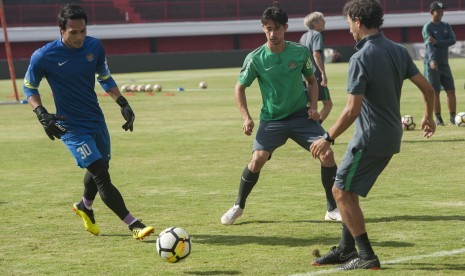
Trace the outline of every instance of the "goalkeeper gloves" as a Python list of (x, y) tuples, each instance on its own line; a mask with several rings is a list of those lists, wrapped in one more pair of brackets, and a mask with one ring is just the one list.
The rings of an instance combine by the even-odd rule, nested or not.
[(135, 115), (127, 100), (122, 96), (119, 96), (116, 101), (119, 106), (121, 107), (121, 111), (122, 115), (126, 121), (126, 123), (122, 125), (122, 127), (125, 131), (130, 130), (132, 133), (133, 129), (133, 124), (135, 119)]
[(39, 106), (34, 109), (39, 121), (42, 125), (46, 133), (51, 140), (55, 140), (55, 138), (61, 139), (59, 138), (66, 133), (67, 129), (57, 122), (57, 120), (65, 121), (65, 117), (59, 115), (47, 113), (49, 112), (42, 106)]

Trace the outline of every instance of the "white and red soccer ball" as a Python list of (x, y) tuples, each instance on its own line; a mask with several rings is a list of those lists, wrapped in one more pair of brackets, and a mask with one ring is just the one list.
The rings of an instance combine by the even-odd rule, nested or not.
[(416, 126), (415, 122), (414, 121), (414, 117), (410, 115), (406, 115), (404, 116), (403, 116), (401, 121), (403, 129), (406, 130), (414, 130)]

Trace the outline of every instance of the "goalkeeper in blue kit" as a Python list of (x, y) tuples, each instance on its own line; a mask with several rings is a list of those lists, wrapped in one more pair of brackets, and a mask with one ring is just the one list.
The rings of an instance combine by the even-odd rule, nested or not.
[[(133, 131), (133, 126), (135, 115), (128, 102), (121, 94), (116, 83), (111, 76), (107, 65), (104, 47), (98, 39), (87, 36), (87, 13), (78, 5), (70, 4), (63, 7), (58, 16), (58, 21), (61, 37), (49, 43), (35, 51), (32, 56), (24, 80), (24, 93), (50, 140), (61, 139), (75, 159), (78, 166), (86, 169), (84, 180), (84, 193), (81, 201), (73, 206), (74, 212), (83, 219), (86, 230), (95, 235), (101, 232), (95, 219), (92, 207), (94, 200), (98, 192), (103, 202), (129, 227), (135, 239), (142, 239), (154, 232), (154, 228), (145, 225), (128, 211), (122, 196), (118, 190), (112, 183), (109, 172), (109, 162), (111, 157), (110, 138), (103, 113), (98, 103), (97, 95), (94, 90), (96, 76), (100, 85), (116, 102), (121, 108), (121, 112), (126, 122), (122, 126), (125, 131)], [(44, 76), (52, 89), (56, 108), (56, 114), (49, 113), (42, 103), (38, 88)]]

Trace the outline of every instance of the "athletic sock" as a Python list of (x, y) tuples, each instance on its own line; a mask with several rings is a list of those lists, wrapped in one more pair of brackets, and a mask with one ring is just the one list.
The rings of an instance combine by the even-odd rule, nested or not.
[(356, 243), (359, 250), (359, 254), (360, 258), (367, 260), (372, 259), (375, 255), (373, 249), (372, 249), (370, 241), (369, 241), (367, 233), (365, 233), (359, 236), (355, 237), (354, 236), (355, 243)]
[(345, 223), (342, 223), (342, 235), (341, 240), (339, 246), (338, 246), (341, 251), (346, 252), (350, 252), (355, 251), (355, 241)]
[(248, 196), (257, 182), (259, 178), (260, 172), (255, 173), (251, 172), (248, 168), (248, 166), (246, 166), (242, 174), (240, 184), (238, 195), (235, 205), (239, 205), (243, 210), (245, 207), (245, 203)]
[(92, 210), (93, 200), (89, 200), (84, 197), (82, 199), (83, 204), (88, 210)]
[(130, 225), (137, 221), (138, 219), (131, 215), (133, 214), (129, 213), (123, 220), (123, 222), (127, 224), (128, 225)]
[(455, 122), (455, 120), (456, 112), (450, 112), (450, 122)]
[(127, 210), (124, 200), (118, 189), (111, 183), (111, 179), (108, 170), (108, 164), (101, 159), (99, 159), (87, 167), (87, 170), (91, 173), (94, 180), (98, 189), (98, 191), (102, 200), (108, 208), (109, 207), (122, 221), (129, 214), (129, 210)]
[(435, 115), (437, 119), (437, 120), (442, 122), (443, 120), (441, 114), (442, 113), (435, 113)]
[(332, 188), (334, 184), (337, 168), (336, 164), (335, 166), (331, 167), (325, 167), (321, 166), (321, 179), (323, 186), (325, 190), (327, 202), (327, 211), (331, 211), (338, 207), (337, 206), (334, 197), (332, 193)]

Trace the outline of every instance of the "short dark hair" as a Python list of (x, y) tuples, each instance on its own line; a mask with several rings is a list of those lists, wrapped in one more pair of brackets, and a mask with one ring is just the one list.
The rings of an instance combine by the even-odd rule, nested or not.
[(264, 11), (261, 20), (261, 24), (265, 24), (267, 20), (271, 20), (278, 24), (283, 25), (287, 24), (288, 20), (288, 16), (286, 12), (280, 8), (280, 6), (278, 2), (274, 2), (273, 6), (269, 7)]
[(58, 16), (58, 24), (61, 30), (62, 29), (66, 29), (68, 19), (84, 19), (85, 21), (86, 26), (87, 24), (87, 15), (85, 11), (80, 5), (74, 4), (66, 4), (61, 10)]
[(343, 15), (345, 18), (348, 17), (352, 20), (358, 18), (363, 25), (368, 28), (378, 28), (382, 26), (384, 20), (383, 18), (384, 14), (382, 6), (378, 0), (351, 0), (344, 5), (343, 11)]

